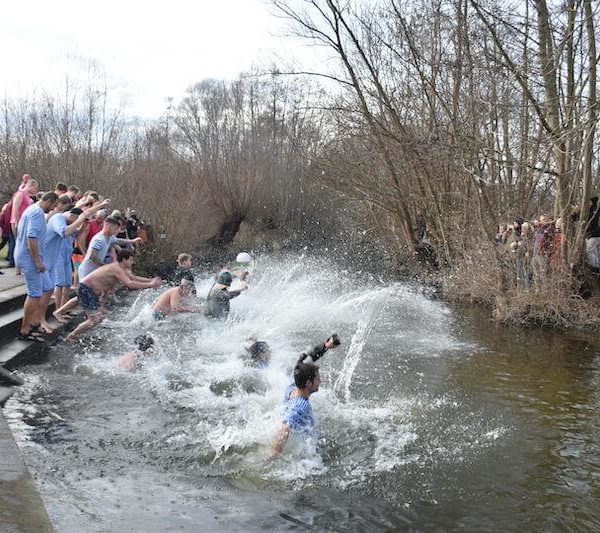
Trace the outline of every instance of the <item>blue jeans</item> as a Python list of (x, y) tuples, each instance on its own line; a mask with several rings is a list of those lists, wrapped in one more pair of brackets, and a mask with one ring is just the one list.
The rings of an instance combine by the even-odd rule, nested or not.
[(15, 266), (14, 255), (16, 240), (12, 230), (8, 236), (8, 246), (9, 246), (7, 258), (8, 261), (10, 266), (13, 267)]

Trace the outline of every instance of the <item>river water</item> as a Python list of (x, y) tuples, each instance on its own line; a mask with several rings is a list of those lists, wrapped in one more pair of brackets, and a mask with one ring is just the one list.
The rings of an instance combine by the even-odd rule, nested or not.
[[(254, 267), (250, 290), (233, 301), (230, 320), (218, 323), (197, 315), (183, 315), (154, 323), (147, 310), (157, 291), (134, 292), (84, 344), (54, 346), (46, 362), (21, 369), (28, 380), (4, 410), (57, 531), (256, 531), (263, 530), (368, 531), (413, 530), (598, 530), (600, 526), (600, 373), (599, 344), (593, 338), (497, 326), (483, 312), (451, 307), (426, 295), (419, 286), (382, 281), (368, 274), (347, 271), (325, 261), (296, 256), (285, 258), (260, 257)], [(312, 438), (292, 437), (281, 459), (269, 461), (271, 439), (280, 423), (283, 393), (297, 355), (337, 331), (344, 343), (319, 360), (323, 384), (311, 398), (319, 433)], [(157, 341), (157, 350), (138, 373), (116, 369), (116, 360), (132, 347), (133, 337), (148, 330)], [(272, 365), (264, 371), (244, 365), (244, 347), (252, 336), (268, 342), (273, 350)], [(197, 281), (200, 296), (206, 294), (213, 281), (206, 275)]]

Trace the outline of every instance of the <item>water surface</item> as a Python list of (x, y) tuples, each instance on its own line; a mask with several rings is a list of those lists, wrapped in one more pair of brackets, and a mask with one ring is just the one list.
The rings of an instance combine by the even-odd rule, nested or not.
[[(45, 363), (22, 368), (28, 382), (7, 405), (5, 412), (58, 531), (173, 531), (330, 530), (334, 531), (447, 530), (526, 530), (598, 529), (600, 522), (600, 440), (598, 344), (594, 338), (496, 326), (484, 312), (452, 307), (424, 295), (419, 286), (384, 282), (366, 274), (348, 272), (324, 261), (300, 257), (281, 259), (262, 257), (256, 262), (251, 281), (252, 289), (232, 302), (232, 317), (224, 323), (186, 314), (157, 324), (149, 318), (148, 305), (158, 293), (149, 291), (133, 294), (85, 344), (56, 346)], [(289, 381), (289, 370), (299, 353), (337, 331), (344, 343), (319, 361), (324, 384), (311, 399), (320, 431), (312, 438), (291, 438), (282, 458), (269, 462), (271, 440), (280, 423), (283, 392)], [(148, 331), (157, 339), (157, 353), (135, 374), (116, 369), (116, 362), (138, 333)], [(263, 372), (244, 365), (244, 346), (251, 336), (268, 341), (274, 352), (272, 366)], [(212, 282), (207, 274), (198, 284), (200, 295), (207, 293)]]

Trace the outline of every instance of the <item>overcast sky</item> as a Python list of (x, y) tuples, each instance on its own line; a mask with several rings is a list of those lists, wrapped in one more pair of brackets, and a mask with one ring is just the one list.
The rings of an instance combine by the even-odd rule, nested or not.
[(314, 66), (319, 54), (305, 42), (285, 36), (289, 30), (286, 22), (274, 16), (274, 8), (262, 0), (170, 0), (166, 1), (106, 0), (95, 2), (88, 0), (31, 0), (2, 2), (2, 16), (0, 20), (0, 93), (9, 97), (26, 96), (45, 91), (55, 92), (64, 86), (67, 78), (84, 82), (88, 76), (90, 62), (96, 65), (96, 71), (106, 76), (113, 92), (125, 105), (129, 113), (148, 118), (157, 117), (165, 110), (167, 97), (180, 98), (189, 85), (206, 78), (231, 78), (257, 64), (269, 64), (282, 58)]

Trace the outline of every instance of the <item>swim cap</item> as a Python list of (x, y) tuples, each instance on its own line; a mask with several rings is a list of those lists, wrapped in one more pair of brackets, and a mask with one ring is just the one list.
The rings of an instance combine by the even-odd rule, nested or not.
[(222, 285), (229, 286), (231, 285), (233, 278), (231, 273), (227, 271), (224, 271), (219, 273), (217, 278), (217, 282)]
[(236, 263), (251, 263), (253, 260), (252, 256), (249, 253), (245, 252), (240, 252), (236, 257)]

